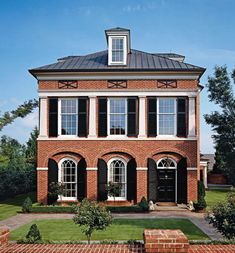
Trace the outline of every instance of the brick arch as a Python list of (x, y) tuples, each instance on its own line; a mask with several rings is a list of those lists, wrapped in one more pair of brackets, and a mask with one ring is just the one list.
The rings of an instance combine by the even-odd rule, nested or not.
[(169, 156), (170, 157), (176, 161), (178, 162), (180, 159), (181, 158), (186, 158), (187, 162), (187, 167), (192, 167), (192, 164), (190, 158), (184, 152), (177, 149), (173, 149), (171, 148), (169, 149), (160, 149), (156, 151), (151, 152), (149, 155), (145, 160), (147, 161), (147, 158), (151, 158), (155, 160), (156, 161), (165, 156)]
[(58, 164), (60, 160), (64, 158), (70, 158), (77, 162), (78, 163), (83, 157), (79, 154), (72, 152), (60, 152), (58, 153), (53, 155), (52, 158), (53, 159), (54, 159)]
[(105, 154), (101, 157), (107, 164), (109, 160), (115, 157), (119, 157), (121, 158), (128, 163), (130, 160), (131, 158), (132, 160), (132, 156), (128, 155), (130, 154), (119, 152), (112, 152)]
[(97, 162), (99, 158), (101, 158), (105, 160), (106, 162), (113, 157), (118, 156), (122, 158), (128, 162), (129, 160), (133, 158), (136, 159), (136, 155), (133, 153), (128, 149), (117, 150), (116, 148), (111, 148), (113, 149), (107, 149), (101, 152), (94, 158), (93, 163), (93, 167), (95, 167), (97, 166)]
[(65, 157), (70, 157), (76, 160), (76, 161), (80, 161), (82, 159), (80, 158), (85, 158), (86, 161), (89, 167), (90, 161), (91, 160), (82, 153), (84, 152), (74, 152), (74, 149), (64, 148), (59, 148), (57, 149), (53, 149), (53, 151), (49, 153), (45, 157), (43, 161), (43, 167), (47, 167), (47, 165), (49, 158), (51, 158), (57, 161)]

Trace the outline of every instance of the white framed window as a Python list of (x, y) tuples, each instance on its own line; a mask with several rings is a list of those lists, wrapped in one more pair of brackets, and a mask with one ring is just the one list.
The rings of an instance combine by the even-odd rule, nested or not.
[(177, 103), (176, 98), (158, 98), (157, 101), (157, 135), (159, 135), (176, 136), (177, 130), (177, 113), (176, 109), (177, 107)]
[(71, 136), (75, 136), (77, 135), (78, 121), (78, 100), (75, 98), (63, 98), (59, 99), (59, 105), (58, 109), (59, 113), (58, 124), (58, 131), (59, 135)]
[(125, 65), (126, 63), (127, 54), (126, 43), (126, 36), (109, 36), (109, 40), (108, 59), (109, 65)]
[[(117, 183), (121, 185), (121, 190), (119, 196), (117, 196), (116, 195), (115, 200), (126, 200), (127, 196), (127, 164), (125, 160), (121, 158), (117, 157), (118, 158), (112, 158), (108, 163), (108, 182)], [(109, 200), (114, 200), (113, 197), (109, 196), (108, 197)]]
[(127, 134), (127, 99), (125, 98), (109, 98), (108, 101), (108, 135), (113, 136), (111, 135), (122, 136), (126, 136)]
[(77, 200), (77, 162), (70, 158), (64, 158), (59, 162), (59, 166), (58, 181), (64, 184), (66, 189), (66, 193), (62, 196), (61, 197), (62, 200)]

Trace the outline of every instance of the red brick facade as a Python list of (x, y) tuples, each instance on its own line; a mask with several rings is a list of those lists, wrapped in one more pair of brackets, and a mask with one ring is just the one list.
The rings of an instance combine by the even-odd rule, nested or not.
[[(87, 165), (86, 180), (86, 197), (96, 201), (98, 194), (98, 174), (97, 167), (98, 159), (103, 159), (106, 163), (113, 157), (119, 157), (128, 162), (131, 158), (135, 159), (137, 168), (136, 173), (136, 201), (139, 202), (144, 195), (148, 199), (148, 158), (153, 159), (156, 163), (160, 159), (167, 156), (178, 163), (182, 158), (186, 158), (188, 170), (187, 173), (187, 202), (197, 200), (197, 183), (199, 167), (200, 149), (198, 140), (200, 135), (199, 120), (199, 107), (200, 103), (198, 94), (196, 101), (196, 114), (195, 118), (196, 136), (194, 139), (180, 138), (161, 140), (155, 140), (147, 137), (141, 140), (135, 137), (131, 137), (127, 140), (107, 140), (98, 137), (94, 139), (85, 138), (72, 140), (62, 140), (55, 138), (38, 139), (38, 144), (38, 202), (46, 203), (48, 188), (48, 172), (45, 170), (40, 170), (40, 168), (48, 168), (48, 160), (52, 159), (58, 163), (63, 158), (72, 158), (77, 161), (84, 157)], [(70, 92), (75, 91), (86, 91), (90, 90), (99, 91), (110, 91), (107, 86), (107, 80), (78, 80), (78, 88), (74, 89), (69, 89)], [(126, 90), (137, 91), (155, 91), (162, 90), (157, 87), (158, 80), (128, 80)], [(198, 80), (177, 80), (177, 87), (174, 91), (194, 92), (198, 93)], [(39, 81), (38, 85), (39, 91), (66, 91), (63, 89), (58, 89), (58, 81)], [(98, 102), (96, 108), (96, 132), (98, 132)], [(145, 117), (146, 136), (147, 134), (147, 117)], [(137, 122), (138, 122), (139, 114), (137, 109)], [(47, 116), (47, 130), (48, 128), (48, 114)], [(163, 91), (168, 92), (167, 87)], [(187, 128), (188, 126), (188, 115), (187, 117)], [(137, 124), (137, 130), (140, 126)], [(96, 101), (99, 100), (97, 95)], [(113, 88), (111, 91), (116, 91)], [(47, 96), (50, 97), (50, 92)], [(147, 102), (147, 96), (145, 100)]]

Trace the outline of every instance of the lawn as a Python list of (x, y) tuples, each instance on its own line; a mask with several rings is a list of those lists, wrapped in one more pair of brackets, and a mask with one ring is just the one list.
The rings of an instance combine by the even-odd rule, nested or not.
[[(143, 240), (143, 231), (145, 228), (156, 229), (181, 229), (187, 236), (191, 240), (204, 240), (208, 239), (207, 235), (206, 235), (196, 226), (187, 219), (162, 219), (115, 219), (112, 225), (104, 231), (93, 232), (92, 240), (131, 240), (129, 239), (138, 240)], [(26, 235), (30, 227), (34, 223), (36, 223), (41, 233), (43, 239), (46, 240), (60, 241), (65, 240), (86, 240), (86, 237), (82, 234), (79, 226), (74, 224), (73, 220), (37, 220), (12, 231), (11, 235), (10, 240), (14, 240), (21, 239)]]
[(226, 198), (226, 196), (229, 191), (230, 190), (209, 190), (207, 191), (206, 192), (206, 199), (205, 197), (207, 204), (207, 208), (210, 209), (211, 209), (211, 207), (217, 203), (225, 200)]
[(31, 193), (19, 195), (13, 198), (8, 199), (0, 202), (0, 220), (4, 220), (4, 219), (8, 218), (17, 214), (17, 211), (21, 211), (21, 207), (24, 200), (28, 195), (34, 203), (35, 201), (36, 203), (36, 193), (33, 192)]

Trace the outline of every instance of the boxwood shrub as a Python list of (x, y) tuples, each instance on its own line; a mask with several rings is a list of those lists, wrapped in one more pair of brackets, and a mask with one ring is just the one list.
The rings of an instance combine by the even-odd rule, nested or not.
[[(73, 206), (33, 206), (31, 210), (32, 213), (75, 213), (75, 207)], [(138, 205), (135, 205), (131, 206), (107, 206), (107, 209), (113, 213), (137, 213), (144, 212), (143, 208)]]

